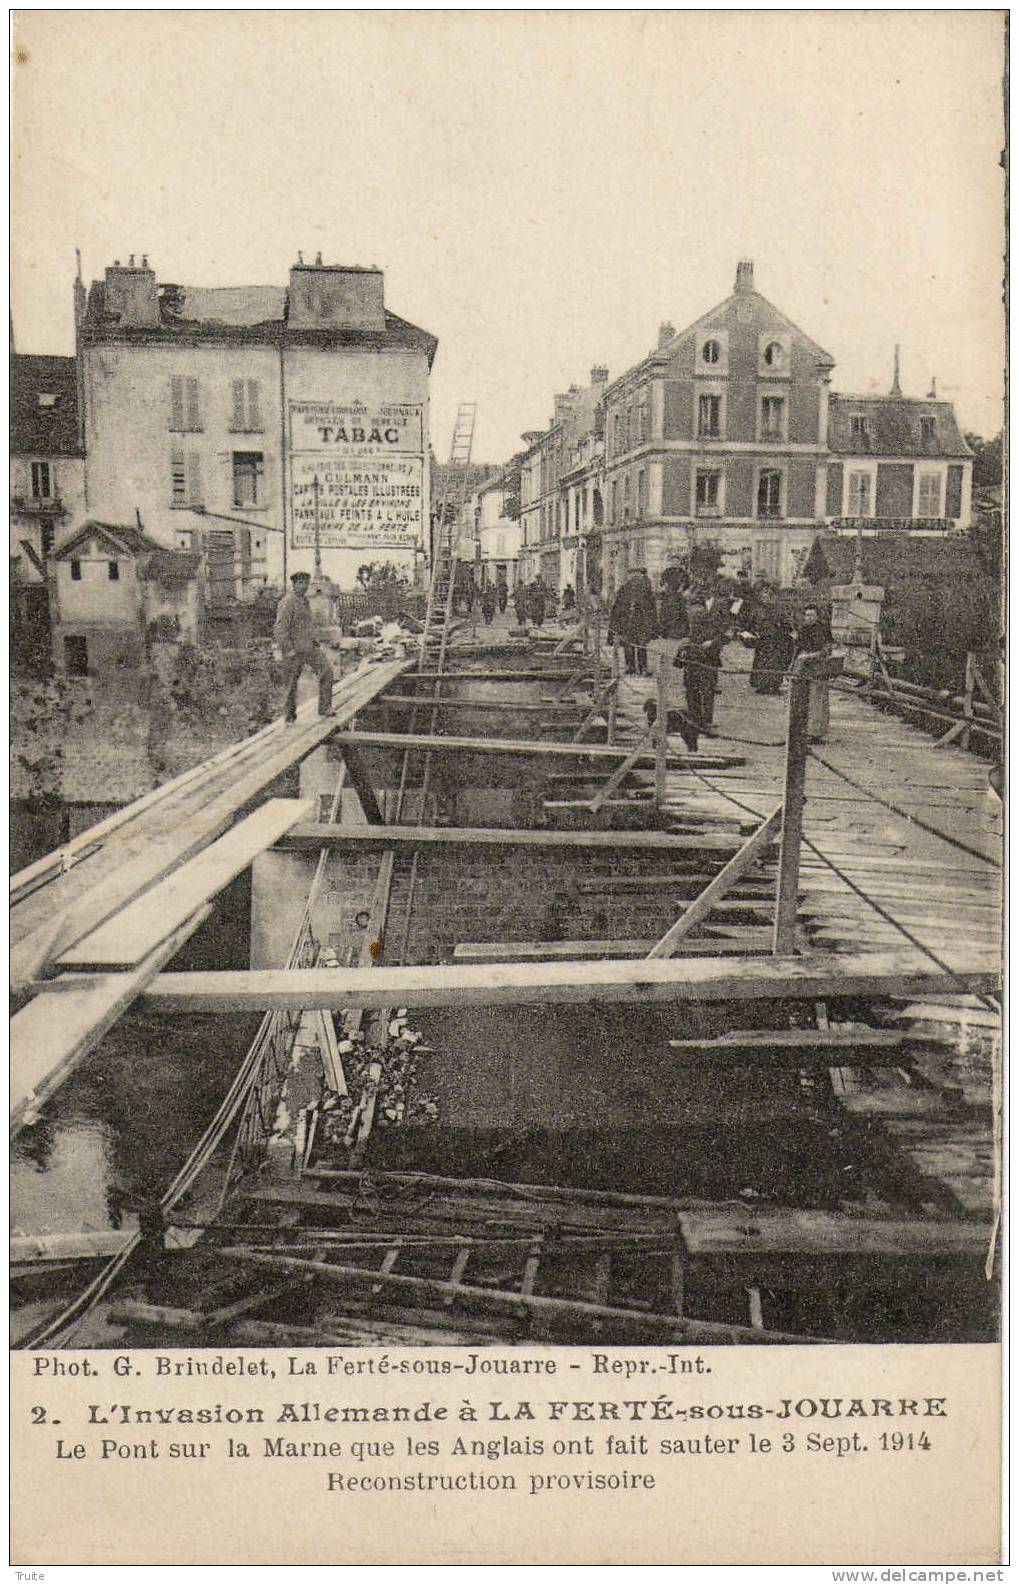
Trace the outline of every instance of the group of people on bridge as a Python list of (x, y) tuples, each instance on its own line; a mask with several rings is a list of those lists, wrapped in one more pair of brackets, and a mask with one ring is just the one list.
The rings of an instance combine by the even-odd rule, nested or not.
[[(686, 568), (674, 565), (664, 568), (657, 598), (644, 568), (632, 568), (614, 598), (609, 615), (608, 642), (620, 645), (628, 675), (649, 676), (648, 650), (654, 644), (658, 666), (665, 669), (664, 694), (671, 704), (677, 681), (683, 679), (686, 724), (697, 732), (712, 737), (715, 704), (724, 647), (735, 635), (753, 648), (753, 663), (749, 677), (750, 688), (760, 695), (777, 695), (795, 656), (803, 652), (830, 653), (833, 640), (829, 620), (817, 606), (807, 606), (795, 623), (770, 584), (741, 575), (733, 585), (719, 580), (714, 588), (694, 586)], [(810, 736), (821, 739), (827, 730), (827, 687), (812, 695)]]

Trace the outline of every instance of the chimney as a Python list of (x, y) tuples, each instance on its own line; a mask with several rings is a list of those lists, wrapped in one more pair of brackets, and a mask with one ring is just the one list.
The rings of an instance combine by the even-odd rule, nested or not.
[(155, 273), (146, 263), (141, 266), (136, 265), (132, 254), (127, 266), (122, 266), (118, 260), (105, 270), (105, 308), (107, 312), (118, 317), (122, 326), (129, 328), (156, 328), (161, 323)]
[(659, 350), (664, 349), (675, 338), (676, 332), (675, 328), (670, 321), (665, 321), (660, 324), (657, 344)]
[(902, 397), (902, 392), (900, 382), (900, 345), (896, 343), (894, 351), (894, 369), (892, 386), (889, 394), (893, 397)]
[(930, 389), (928, 393), (928, 400), (937, 400), (936, 377), (932, 375)]
[(325, 265), (318, 254), (314, 266), (301, 263), (292, 267), (290, 272), (288, 325), (291, 329), (312, 330), (352, 330), (378, 333), (385, 329), (384, 278), (382, 271), (355, 266)]
[(590, 385), (595, 388), (599, 388), (607, 385), (609, 376), (609, 371), (607, 366), (597, 365), (592, 367), (590, 374)]
[(737, 265), (735, 288), (735, 293), (749, 293), (754, 291), (754, 272), (752, 260), (740, 260)]

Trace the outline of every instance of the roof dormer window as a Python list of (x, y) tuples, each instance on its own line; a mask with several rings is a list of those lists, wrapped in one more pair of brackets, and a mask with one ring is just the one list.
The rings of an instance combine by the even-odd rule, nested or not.
[(720, 361), (721, 353), (721, 348), (719, 342), (714, 339), (709, 339), (703, 344), (702, 351), (702, 359), (706, 364), (715, 365)]
[(784, 359), (784, 349), (781, 343), (777, 341), (771, 341), (765, 347), (763, 356), (765, 364), (770, 368), (778, 369), (782, 367)]
[(920, 437), (923, 442), (932, 442), (936, 437), (936, 424), (933, 416), (922, 416), (920, 419)]

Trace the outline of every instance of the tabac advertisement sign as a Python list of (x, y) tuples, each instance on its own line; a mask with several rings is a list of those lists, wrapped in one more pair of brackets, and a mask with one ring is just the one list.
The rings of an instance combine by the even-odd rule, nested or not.
[(423, 543), (424, 515), (423, 460), (423, 412), (421, 404), (306, 401), (289, 403), (291, 482), (291, 543), (296, 548), (414, 549)]

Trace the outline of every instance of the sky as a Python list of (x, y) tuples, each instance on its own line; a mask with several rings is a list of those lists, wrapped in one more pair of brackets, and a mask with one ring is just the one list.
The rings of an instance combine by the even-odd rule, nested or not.
[(15, 16), (12, 313), (19, 352), (73, 351), (71, 289), (78, 247), (87, 281), (127, 254), (148, 253), (159, 279), (194, 285), (284, 284), (296, 256), (383, 267), (387, 306), (440, 338), (432, 382), (432, 444), (446, 458), (458, 401), (478, 403), (474, 460), (502, 462), (520, 447), (520, 433), (549, 423), (553, 393), (586, 382), (595, 363), (619, 375), (651, 350), (663, 319), (681, 328), (730, 294), (738, 259), (753, 259), (757, 288), (835, 358), (834, 390), (887, 391), (897, 342), (906, 394), (926, 395), (933, 374), (966, 429), (990, 436), (1002, 426), (1004, 191), (1002, 143), (1003, 12), (176, 12), (21, 11)]

